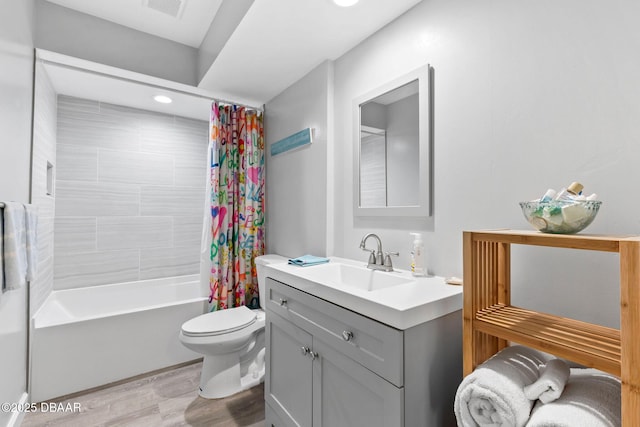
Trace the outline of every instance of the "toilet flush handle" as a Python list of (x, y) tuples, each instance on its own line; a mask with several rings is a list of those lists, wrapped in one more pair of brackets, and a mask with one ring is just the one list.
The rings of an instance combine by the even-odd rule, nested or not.
[(287, 299), (285, 298), (280, 298), (279, 300), (280, 306), (285, 306), (287, 303)]

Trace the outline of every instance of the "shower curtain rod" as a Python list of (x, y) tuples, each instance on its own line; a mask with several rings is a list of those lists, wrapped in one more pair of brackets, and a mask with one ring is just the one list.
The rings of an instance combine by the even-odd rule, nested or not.
[(225, 100), (221, 99), (214, 98), (211, 100), (220, 103), (218, 104), (230, 105), (234, 105), (247, 108), (250, 109), (259, 111), (263, 113), (264, 113), (264, 108), (260, 108), (240, 103)]
[(256, 110), (264, 113), (264, 107), (258, 107), (216, 98), (212, 96), (208, 96), (178, 89), (169, 88), (159, 85), (142, 81), (94, 70), (90, 70), (76, 66), (40, 58), (38, 59), (43, 63), (57, 66), (78, 71), (85, 72), (118, 80), (131, 83), (140, 84), (153, 88), (171, 91), (173, 92), (218, 102), (230, 105), (236, 105)]

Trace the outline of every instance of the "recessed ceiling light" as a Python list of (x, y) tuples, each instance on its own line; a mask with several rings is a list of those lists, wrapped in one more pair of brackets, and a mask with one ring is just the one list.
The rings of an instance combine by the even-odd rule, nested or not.
[(163, 95), (155, 95), (153, 99), (157, 102), (161, 103), (168, 104), (172, 102), (172, 100), (170, 97)]
[(343, 7), (347, 7), (355, 5), (359, 0), (333, 0), (336, 5)]

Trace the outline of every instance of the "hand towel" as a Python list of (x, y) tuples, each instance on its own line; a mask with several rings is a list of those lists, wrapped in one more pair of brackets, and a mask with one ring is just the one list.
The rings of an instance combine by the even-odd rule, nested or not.
[(505, 348), (484, 363), (477, 367), (475, 371), (465, 377), (459, 387), (455, 396), (454, 407), (458, 427), (523, 427), (529, 418), (534, 402), (524, 395), (524, 386), (535, 382), (539, 376), (539, 366), (544, 365), (548, 359), (542, 352), (526, 347), (517, 345)]
[(311, 255), (304, 255), (297, 258), (291, 259), (288, 260), (288, 263), (300, 266), (308, 266), (326, 263), (329, 262), (329, 258), (318, 257)]
[(554, 401), (560, 397), (569, 378), (570, 373), (570, 369), (566, 362), (560, 359), (552, 359), (542, 368), (538, 380), (524, 388), (525, 396), (531, 400), (539, 400), (544, 404)]
[(621, 389), (620, 380), (615, 377), (594, 369), (572, 368), (569, 379), (561, 396), (556, 400), (547, 404), (538, 403), (534, 408), (529, 421), (526, 427), (619, 427), (621, 423)]
[(4, 246), (3, 250), (5, 283), (5, 288), (8, 290), (16, 289), (26, 284), (26, 276), (28, 264), (26, 249), (25, 211), (24, 207), (21, 203), (11, 202), (5, 202), (4, 213)]
[(3, 244), (4, 238), (4, 226), (3, 228), (4, 221), (3, 208), (0, 208), (0, 296), (4, 292), (5, 288), (4, 269), (4, 242)]
[(37, 271), (38, 257), (38, 243), (37, 238), (38, 216), (38, 211), (37, 206), (30, 204), (24, 204), (25, 214), (25, 231), (27, 267), (26, 276), (26, 280), (30, 282), (35, 279)]

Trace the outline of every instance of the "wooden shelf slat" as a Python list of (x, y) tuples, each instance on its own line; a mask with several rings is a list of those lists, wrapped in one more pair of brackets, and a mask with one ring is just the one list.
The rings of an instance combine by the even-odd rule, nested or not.
[[(516, 342), (575, 361), (620, 377), (620, 344), (619, 331), (609, 328), (569, 319), (510, 306), (494, 306), (492, 310), (485, 310), (477, 313), (473, 323), (476, 330), (507, 340)], [(562, 323), (566, 320), (570, 320), (573, 325), (569, 330)], [(611, 337), (617, 335), (617, 339)]]
[(626, 235), (617, 236), (578, 234), (571, 235), (553, 234), (547, 234), (535, 231), (495, 230), (489, 230), (485, 232), (481, 231), (473, 232), (473, 241), (496, 242), (553, 247), (592, 250), (598, 251), (619, 252), (619, 245), (620, 241), (636, 240), (638, 236)]
[[(536, 332), (536, 331), (556, 336), (566, 336), (571, 337), (574, 333), (576, 329), (581, 329), (584, 323), (576, 320), (550, 315), (542, 316), (537, 315), (542, 313), (534, 312), (516, 307), (499, 305), (478, 311), (478, 317), (493, 313), (499, 310), (502, 316), (508, 316), (511, 323), (517, 322), (522, 328)], [(593, 342), (614, 348), (619, 348), (620, 342), (620, 330), (603, 327), (603, 329), (593, 333), (590, 329), (582, 329), (584, 336), (580, 337), (588, 342)]]

